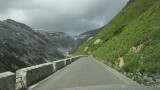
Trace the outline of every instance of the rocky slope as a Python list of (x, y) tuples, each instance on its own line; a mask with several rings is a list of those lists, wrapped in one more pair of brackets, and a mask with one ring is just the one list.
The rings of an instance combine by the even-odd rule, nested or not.
[(160, 1), (158, 0), (130, 0), (126, 6), (120, 11), (118, 15), (114, 18), (93, 38), (88, 41), (84, 44), (74, 53), (75, 55), (80, 54), (90, 54), (97, 58), (101, 60), (110, 66), (121, 72), (125, 75), (138, 82), (139, 83), (146, 85), (156, 85), (160, 84), (160, 52), (160, 17), (159, 19), (160, 11)]
[(62, 51), (62, 53), (66, 56), (67, 56), (71, 54), (77, 49), (80, 47), (78, 46), (80, 46), (89, 39), (93, 38), (93, 36), (94, 36), (98, 33), (100, 29), (93, 30), (85, 32), (77, 36), (71, 36), (63, 32), (59, 32), (49, 31), (41, 29), (34, 29), (35, 31), (45, 36), (45, 38), (46, 38), (53, 42), (57, 42), (54, 44), (57, 46), (58, 50)]
[(46, 38), (55, 43), (55, 44), (58, 49), (59, 50), (66, 56), (67, 56), (72, 52), (75, 50), (76, 46), (76, 38), (73, 37), (65, 33), (61, 32), (48, 31), (44, 30), (36, 30), (37, 32), (45, 36), (45, 38)]
[[(15, 21), (10, 19), (8, 19), (4, 21), (0, 21), (0, 73), (6, 71), (10, 71), (14, 72), (18, 69), (30, 66), (39, 64), (56, 60), (64, 58), (66, 56), (67, 56), (74, 51), (89, 38), (95, 35), (98, 31), (99, 30), (95, 30), (84, 33), (79, 35), (80, 36), (73, 37), (65, 33), (61, 32), (57, 32), (42, 30), (33, 29), (26, 25)], [(84, 36), (86, 37), (81, 37)]]
[(76, 50), (83, 44), (87, 41), (91, 39), (99, 32), (101, 28), (99, 29), (93, 30), (85, 32), (77, 36), (75, 36), (76, 40), (76, 46), (75, 49), (76, 47), (75, 51)]
[(57, 45), (49, 39), (45, 37), (44, 36), (44, 35), (38, 33), (32, 30), (31, 28), (24, 24), (14, 21), (10, 19), (8, 19), (4, 21), (0, 21), (0, 72), (9, 71), (15, 72), (17, 69), (25, 67), (39, 64), (64, 58), (64, 55), (57, 49)]

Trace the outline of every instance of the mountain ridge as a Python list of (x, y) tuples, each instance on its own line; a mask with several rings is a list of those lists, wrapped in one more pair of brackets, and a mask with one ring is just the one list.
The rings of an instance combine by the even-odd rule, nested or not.
[[(6, 19), (8, 20), (0, 21), (0, 72), (9, 71), (15, 72), (18, 69), (31, 66), (53, 61), (65, 58), (67, 56), (70, 54), (79, 47), (79, 45), (80, 45), (88, 39), (90, 37), (81, 38), (81, 40), (76, 39), (76, 38), (69, 35), (63, 32), (59, 32), (49, 31), (41, 29), (42, 30), (37, 30), (33, 29), (26, 25), (22, 23), (15, 21), (11, 19)], [(95, 31), (90, 31), (93, 32)], [(88, 35), (91, 36), (93, 35)]]
[(6, 19), (8, 20), (0, 21), (0, 60), (0, 72), (7, 71), (5, 70), (15, 72), (17, 69), (26, 67), (39, 64), (64, 58), (64, 57), (61, 53), (52, 42), (47, 39), (40, 34), (34, 31), (28, 26), (24, 24), (20, 23), (10, 19)]

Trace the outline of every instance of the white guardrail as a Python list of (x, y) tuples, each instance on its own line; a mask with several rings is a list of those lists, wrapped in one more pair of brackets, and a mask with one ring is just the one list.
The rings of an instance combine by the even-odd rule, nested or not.
[(46, 63), (38, 65), (25, 68), (23, 68), (19, 70), (17, 70), (15, 74), (11, 72), (8, 72), (0, 73), (0, 90), (16, 90), (23, 89), (27, 88), (27, 87), (32, 85), (47, 77), (57, 71), (74, 62), (80, 58), (83, 57), (87, 57), (83, 55), (79, 55), (81, 56), (77, 56), (70, 58), (54, 61), (50, 63)]

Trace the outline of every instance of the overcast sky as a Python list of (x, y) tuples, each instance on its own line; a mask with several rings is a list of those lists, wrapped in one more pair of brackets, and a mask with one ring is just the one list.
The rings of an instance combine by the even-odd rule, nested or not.
[(50, 30), (61, 32), (65, 32), (72, 35), (76, 35), (86, 31), (92, 30), (103, 26), (104, 25), (111, 19), (125, 6), (128, 1), (129, 0), (0, 0), (0, 19), (1, 21), (9, 18), (26, 24), (33, 28), (36, 28)]

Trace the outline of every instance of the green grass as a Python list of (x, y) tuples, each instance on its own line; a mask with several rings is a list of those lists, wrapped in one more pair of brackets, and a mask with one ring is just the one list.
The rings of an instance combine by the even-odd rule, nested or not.
[[(103, 28), (94, 38), (90, 40), (85, 43), (74, 53), (75, 55), (80, 54), (88, 54), (90, 51), (92, 55), (101, 59), (112, 62), (112, 64), (116, 65), (119, 61), (118, 60), (119, 56), (124, 58), (124, 66), (120, 69), (123, 71), (132, 73), (143, 72), (150, 72), (154, 73), (156, 72), (160, 72), (160, 43), (160, 1), (158, 0), (134, 0), (134, 2), (130, 2), (126, 7), (122, 9), (123, 10)], [(133, 47), (137, 47), (142, 44), (144, 44), (143, 45), (140, 51), (135, 53), (136, 52), (132, 52), (129, 50)], [(104, 40), (103, 41), (103, 42), (99, 44), (92, 44), (98, 39)], [(88, 48), (89, 49), (85, 50), (87, 46)]]
[[(133, 3), (126, 7), (120, 12), (119, 13), (116, 17), (107, 24), (95, 37), (87, 42), (78, 49), (80, 50), (76, 50), (78, 51), (74, 53), (77, 54), (87, 54), (87, 52), (93, 52), (103, 44), (105, 43), (100, 44), (96, 45), (93, 45), (94, 41), (97, 39), (101, 39), (105, 42), (112, 38), (116, 32), (118, 32), (122, 31), (124, 27), (128, 25), (127, 24), (145, 12), (157, 1), (159, 0), (135, 0), (137, 1)], [(86, 52), (85, 49), (84, 51), (85, 47), (89, 47), (89, 48)]]

